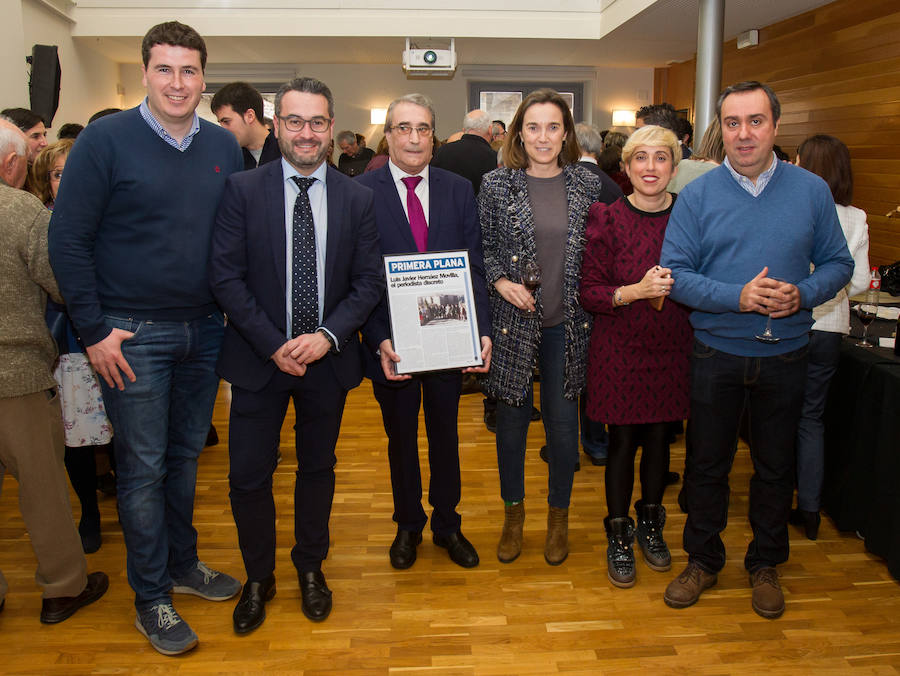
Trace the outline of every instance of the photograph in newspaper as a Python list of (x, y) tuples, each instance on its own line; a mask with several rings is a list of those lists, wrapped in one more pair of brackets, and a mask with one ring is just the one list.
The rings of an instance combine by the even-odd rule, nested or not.
[(387, 292), (393, 347), (402, 360), (394, 366), (398, 375), (430, 371), (463, 368), (482, 365), (480, 337), (474, 305), (474, 298), (467, 250), (384, 256)]

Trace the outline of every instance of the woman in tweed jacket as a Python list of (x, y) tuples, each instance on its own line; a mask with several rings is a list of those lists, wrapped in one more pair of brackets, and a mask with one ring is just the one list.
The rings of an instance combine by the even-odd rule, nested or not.
[[(574, 471), (578, 458), (578, 397), (585, 387), (586, 355), (592, 320), (579, 303), (579, 285), (587, 212), (601, 191), (600, 179), (576, 164), (580, 156), (572, 116), (565, 101), (553, 90), (543, 89), (529, 94), (519, 107), (510, 126), (502, 151), (506, 166), (484, 176), (478, 198), (487, 279), (490, 289), (494, 349), (490, 371), (485, 381), (486, 394), (497, 398), (497, 450), (502, 496), (505, 503), (505, 521), (497, 551), (500, 562), (512, 562), (521, 551), (524, 516), (524, 458), (533, 397), (532, 379), (534, 367), (541, 367), (541, 404), (549, 454), (548, 528), (544, 554), (551, 566), (561, 563), (568, 555), (567, 518)], [(524, 269), (530, 260), (538, 262), (542, 270), (541, 285), (532, 293), (522, 283)]]

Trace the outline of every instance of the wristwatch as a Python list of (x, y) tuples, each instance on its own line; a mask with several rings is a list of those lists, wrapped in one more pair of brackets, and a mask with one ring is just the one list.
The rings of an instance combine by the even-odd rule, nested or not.
[(325, 337), (329, 343), (331, 351), (336, 351), (337, 347), (334, 339), (329, 332), (322, 327), (321, 327), (316, 330), (316, 333), (319, 333)]

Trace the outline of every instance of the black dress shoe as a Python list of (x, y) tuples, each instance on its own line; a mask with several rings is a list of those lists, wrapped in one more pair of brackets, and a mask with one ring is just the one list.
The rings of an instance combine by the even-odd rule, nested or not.
[(276, 590), (274, 573), (262, 581), (258, 582), (247, 582), (244, 586), (240, 599), (233, 613), (233, 621), (234, 631), (238, 634), (246, 634), (258, 628), (265, 619), (265, 603), (269, 601), (275, 596)]
[(422, 539), (421, 533), (416, 533), (406, 530), (398, 530), (397, 534), (389, 550), (391, 565), (396, 569), (408, 569), (414, 564), (417, 554), (416, 549), (417, 545), (421, 543)]
[(332, 606), (332, 594), (326, 584), (325, 578), (320, 570), (303, 572), (299, 574), (299, 580), (302, 603), (302, 611), (307, 618), (315, 622), (319, 622), (325, 620), (331, 612)]
[(40, 621), (46, 624), (54, 624), (64, 621), (81, 608), (90, 604), (99, 599), (107, 591), (109, 584), (108, 576), (100, 571), (88, 574), (86, 588), (77, 596), (48, 598), (43, 600)]
[(678, 472), (667, 471), (665, 475), (664, 482), (665, 486), (677, 484), (680, 480), (680, 476)]
[[(541, 448), (539, 452), (539, 456), (545, 463), (549, 463), (548, 448), (545, 444)], [(580, 471), (581, 465), (580, 460), (577, 460), (575, 466), (574, 471), (576, 472)], [(601, 463), (605, 465), (605, 460)]]
[(471, 568), (479, 565), (479, 557), (473, 545), (462, 535), (461, 531), (449, 535), (442, 535), (434, 534), (433, 539), (434, 545), (447, 549), (451, 560), (458, 565), (465, 568)]

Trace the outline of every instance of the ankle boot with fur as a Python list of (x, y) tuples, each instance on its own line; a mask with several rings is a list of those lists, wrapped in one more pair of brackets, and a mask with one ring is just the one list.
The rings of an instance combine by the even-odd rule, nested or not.
[(660, 572), (668, 571), (671, 567), (671, 554), (663, 536), (663, 528), (666, 518), (665, 508), (659, 504), (647, 504), (640, 500), (635, 505), (637, 516), (636, 537), (644, 558), (646, 565), (653, 570)]
[(551, 565), (559, 565), (568, 557), (568, 509), (550, 506), (548, 511), (547, 532), (544, 554), (546, 562)]
[(523, 501), (512, 505), (505, 505), (505, 519), (501, 536), (497, 549), (497, 555), (500, 562), (509, 563), (515, 560), (521, 553), (523, 538), (523, 529), (525, 512)]
[(634, 521), (629, 517), (610, 518), (608, 515), (604, 520), (608, 541), (607, 557), (608, 563), (608, 577), (612, 584), (618, 587), (625, 588), (632, 587), (635, 583), (635, 561), (633, 549), (634, 535)]

